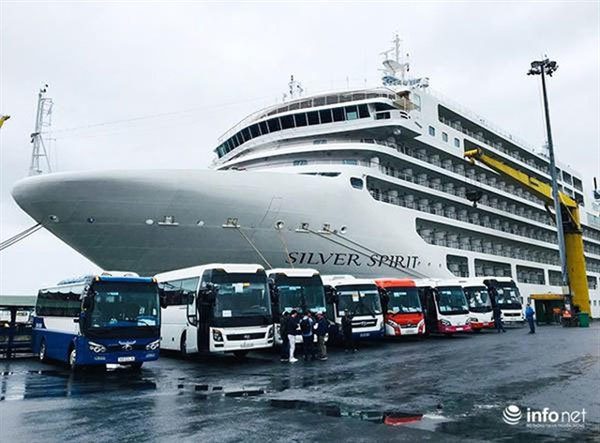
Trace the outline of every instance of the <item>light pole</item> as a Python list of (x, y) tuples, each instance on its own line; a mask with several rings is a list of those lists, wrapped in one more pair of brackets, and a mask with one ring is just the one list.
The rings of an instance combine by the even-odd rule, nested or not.
[(550, 169), (550, 173), (552, 181), (552, 189), (555, 211), (559, 251), (560, 256), (563, 292), (566, 288), (570, 296), (569, 280), (566, 257), (564, 232), (558, 186), (552, 137), (547, 94), (546, 87), (546, 75), (551, 77), (558, 67), (556, 62), (545, 58), (544, 60), (534, 61), (531, 64), (531, 68), (528, 72), (528, 75), (541, 75), (546, 128), (547, 132), (547, 140), (549, 155)]

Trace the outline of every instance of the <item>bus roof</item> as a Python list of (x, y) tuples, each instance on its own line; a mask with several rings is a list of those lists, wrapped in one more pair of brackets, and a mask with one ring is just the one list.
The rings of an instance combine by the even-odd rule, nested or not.
[(462, 286), (457, 280), (449, 279), (419, 279), (415, 281), (417, 287), (431, 287), (436, 288), (434, 287), (455, 286)]
[(348, 286), (357, 285), (355, 286), (364, 285), (371, 285), (375, 286), (374, 280), (370, 279), (361, 278), (357, 278), (351, 277), (353, 278), (341, 279), (335, 279), (327, 281), (324, 281), (324, 284), (329, 285), (335, 287), (344, 286)]
[(256, 273), (260, 271), (264, 271), (264, 268), (258, 264), (226, 264), (214, 263), (180, 269), (157, 274), (154, 276), (159, 282), (196, 277), (201, 277), (206, 270), (222, 270), (228, 273)]
[(416, 284), (414, 280), (410, 279), (386, 278), (379, 279), (375, 279), (376, 285), (381, 288), (396, 287), (416, 287)]
[(320, 274), (317, 270), (309, 268), (274, 268), (276, 269), (271, 269), (267, 271), (267, 275), (269, 276), (277, 274), (282, 274), (288, 277), (312, 277)]

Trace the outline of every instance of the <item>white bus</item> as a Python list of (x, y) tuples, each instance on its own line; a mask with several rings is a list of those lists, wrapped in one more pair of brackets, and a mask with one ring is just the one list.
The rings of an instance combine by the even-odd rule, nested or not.
[(458, 332), (462, 332), (471, 331), (469, 307), (463, 290), (460, 284), (453, 280), (422, 279), (415, 281), (419, 290), (419, 296), (421, 300), (421, 304), (425, 310), (426, 332), (428, 334), (432, 332), (444, 334), (452, 334)]
[(518, 288), (513, 279), (509, 277), (483, 277), (484, 281), (488, 288), (492, 297), (492, 303), (498, 304), (501, 310), (502, 316), (502, 321), (507, 324), (519, 324), (525, 322), (522, 305), (523, 301)]
[(384, 321), (382, 307), (379, 292), (374, 280), (366, 279), (359, 279), (346, 275), (330, 275), (323, 277), (326, 292), (327, 312), (328, 318), (337, 325), (337, 332), (341, 332), (342, 319), (346, 311), (352, 316), (352, 330), (354, 338), (359, 340), (375, 338), (381, 338), (384, 334)]
[(457, 278), (456, 282), (461, 285), (465, 294), (468, 303), (471, 320), (471, 327), (473, 331), (479, 332), (483, 329), (495, 327), (493, 312), (492, 298), (483, 277), (476, 278)]
[(239, 357), (245, 356), (249, 350), (272, 347), (274, 339), (274, 331), (270, 293), (264, 268), (256, 264), (208, 264), (162, 273), (155, 276), (164, 293), (162, 320), (162, 349), (179, 351), (184, 355), (205, 351), (212, 352), (232, 352)]
[[(309, 311), (315, 314), (319, 312), (325, 313), (326, 309), (325, 294), (322, 280), (318, 271), (313, 269), (285, 268), (279, 268), (266, 271), (273, 289), (274, 316), (276, 323), (276, 328), (275, 339), (277, 344), (281, 344), (280, 327), (280, 317), (283, 312), (290, 312), (295, 309), (301, 318), (305, 313)], [(296, 334), (296, 343), (302, 343), (302, 335)]]

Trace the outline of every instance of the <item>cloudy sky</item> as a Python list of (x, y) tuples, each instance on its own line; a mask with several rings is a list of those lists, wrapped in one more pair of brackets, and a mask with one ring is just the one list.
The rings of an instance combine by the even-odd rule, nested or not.
[[(4, 0), (0, 2), (0, 113), (13, 116), (0, 131), (0, 179), (1, 241), (35, 223), (14, 202), (9, 194), (14, 183), (27, 174), (31, 151), (29, 137), (34, 123), (37, 89), (46, 82), (54, 102), (51, 165), (59, 171), (105, 168), (206, 168), (212, 159), (217, 137), (246, 115), (280, 99), (291, 74), (301, 81), (309, 93), (348, 81), (371, 82), (377, 78), (381, 53), (397, 31), (411, 54), (412, 74), (429, 77), (432, 87), (534, 145), (540, 146), (545, 140), (538, 78), (525, 76), (530, 61), (546, 53), (559, 62), (560, 69), (548, 85), (557, 158), (577, 168), (588, 182), (600, 174), (599, 126), (600, 40), (600, 11), (598, 2), (496, 2), (298, 3), (88, 2), (12, 2)], [(98, 268), (47, 232), (42, 231), (0, 253), (0, 294), (33, 293), (41, 285), (92, 271)]]

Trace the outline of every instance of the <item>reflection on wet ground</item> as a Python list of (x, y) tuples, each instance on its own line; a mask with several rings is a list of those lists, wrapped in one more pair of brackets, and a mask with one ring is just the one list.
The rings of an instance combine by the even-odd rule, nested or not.
[[(534, 337), (521, 328), (500, 335), (491, 333), (450, 339), (371, 343), (354, 355), (333, 349), (327, 362), (299, 362), (293, 365), (280, 363), (275, 352), (254, 353), (242, 362), (227, 356), (206, 356), (185, 360), (169, 353), (138, 372), (122, 368), (71, 374), (65, 367), (40, 363), (34, 360), (0, 361), (0, 424), (2, 441), (29, 441), (43, 436), (44, 440), (157, 441), (171, 440), (194, 441), (308, 441), (341, 440), (347, 441), (494, 440), (564, 441), (600, 438), (600, 328), (595, 324), (589, 329), (541, 328)], [(523, 423), (513, 426), (502, 422), (502, 410), (512, 404), (524, 409), (578, 410), (587, 408), (586, 426), (575, 428), (532, 428)]]

